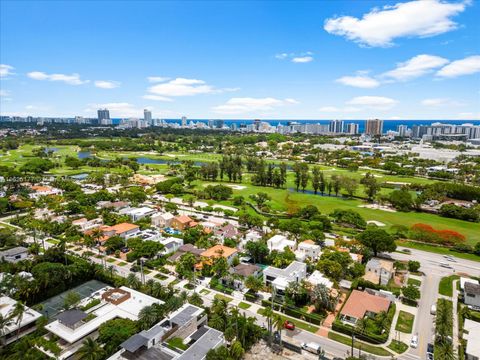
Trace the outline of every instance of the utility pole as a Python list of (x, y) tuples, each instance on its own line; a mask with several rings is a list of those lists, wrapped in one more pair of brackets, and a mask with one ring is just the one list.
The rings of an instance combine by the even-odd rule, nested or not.
[(352, 331), (352, 335), (351, 348), (351, 354), (353, 358), (354, 355), (354, 345), (355, 335)]

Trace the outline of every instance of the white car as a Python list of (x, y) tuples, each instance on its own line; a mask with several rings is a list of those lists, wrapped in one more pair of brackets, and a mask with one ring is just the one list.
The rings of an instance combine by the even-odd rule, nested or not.
[(411, 340), (410, 343), (410, 347), (415, 348), (417, 348), (418, 344), (418, 335), (414, 335)]

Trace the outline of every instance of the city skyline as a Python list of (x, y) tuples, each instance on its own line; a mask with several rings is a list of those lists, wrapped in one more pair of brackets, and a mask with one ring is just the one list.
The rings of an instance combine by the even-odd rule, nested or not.
[[(391, 1), (291, 3), (180, 3), (160, 2), (137, 3), (123, 2), (112, 6), (108, 3), (52, 2), (1, 2), (0, 63), (1, 115), (26, 116), (74, 116), (95, 117), (98, 109), (109, 108), (111, 118), (142, 117), (144, 109), (151, 110), (154, 118), (187, 118), (316, 120), (331, 119), (347, 120), (377, 118), (387, 121), (401, 119), (480, 120), (480, 26), (475, 20), (479, 13), (478, 1), (434, 1), (428, 2), (408, 1), (401, 2)], [(109, 14), (110, 21), (105, 24), (103, 14)], [(55, 22), (47, 21), (54, 14)]]

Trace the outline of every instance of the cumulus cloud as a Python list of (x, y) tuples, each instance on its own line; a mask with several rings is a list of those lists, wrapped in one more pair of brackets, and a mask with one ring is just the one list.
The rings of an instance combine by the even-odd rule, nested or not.
[(430, 99), (425, 99), (420, 102), (424, 106), (432, 107), (449, 106), (459, 106), (463, 105), (463, 103), (458, 101), (447, 98), (428, 98)]
[(228, 100), (225, 104), (213, 107), (213, 111), (220, 114), (241, 114), (255, 112), (267, 112), (279, 107), (298, 104), (297, 100), (290, 98), (282, 99), (278, 99), (270, 97), (264, 98), (256, 98), (246, 97), (244, 98), (232, 98)]
[(443, 66), (449, 62), (449, 60), (438, 56), (423, 54), (414, 57), (404, 62), (398, 63), (396, 68), (383, 74), (382, 73), (382, 77), (391, 79), (399, 81), (404, 81), (413, 79), (424, 75), (433, 72), (434, 70)]
[(95, 87), (101, 88), (104, 89), (111, 89), (116, 88), (120, 86), (120, 82), (116, 81), (97, 80), (97, 81), (94, 82)]
[(437, 76), (447, 78), (452, 78), (460, 76), (473, 74), (479, 72), (480, 72), (480, 55), (473, 55), (475, 56), (470, 56), (463, 59), (454, 61), (440, 69), (436, 74)]
[(89, 82), (89, 80), (81, 80), (79, 74), (75, 73), (70, 75), (62, 74), (48, 74), (44, 72), (34, 71), (27, 74), (28, 77), (35, 80), (39, 80), (58, 81), (63, 82), (70, 85), (81, 85)]
[(350, 105), (360, 106), (365, 108), (372, 109), (387, 110), (395, 106), (399, 102), (391, 98), (379, 96), (358, 96), (360, 97), (355, 97), (348, 101), (347, 104)]
[(14, 67), (11, 66), (6, 64), (0, 64), (0, 78), (4, 78), (6, 77), (14, 74), (13, 71)]
[(147, 77), (148, 82), (154, 83), (159, 82), (169, 81), (167, 80), (171, 79), (167, 77), (151, 76), (149, 77)]
[(342, 107), (330, 106), (324, 106), (319, 109), (320, 112), (335, 113), (355, 112), (357, 112), (361, 110), (360, 108), (349, 106)]
[(430, 37), (451, 31), (457, 28), (457, 25), (451, 18), (464, 11), (469, 1), (450, 3), (439, 0), (418, 0), (396, 4), (392, 6), (385, 6), (381, 9), (375, 8), (361, 18), (350, 16), (343, 16), (327, 19), (324, 25), (324, 29), (331, 34), (338, 35), (366, 46), (379, 47), (393, 46), (393, 40), (402, 37)]
[[(229, 88), (219, 89), (207, 84), (205, 81), (197, 79), (180, 78), (176, 78), (171, 80), (163, 80), (159, 83), (148, 88), (148, 93), (143, 97), (150, 100), (165, 101), (172, 101), (171, 97), (176, 97), (191, 96), (203, 94), (219, 93), (238, 90), (238, 88)], [(158, 77), (155, 81), (160, 81)]]
[(305, 52), (299, 53), (280, 53), (275, 55), (275, 59), (276, 58), (280, 60), (286, 60), (290, 61), (294, 63), (308, 63), (313, 61), (314, 60), (313, 53), (309, 51)]
[(338, 79), (336, 79), (336, 82), (349, 86), (360, 88), (375, 88), (379, 86), (380, 82), (374, 78), (364, 75), (358, 75), (354, 76), (344, 76)]

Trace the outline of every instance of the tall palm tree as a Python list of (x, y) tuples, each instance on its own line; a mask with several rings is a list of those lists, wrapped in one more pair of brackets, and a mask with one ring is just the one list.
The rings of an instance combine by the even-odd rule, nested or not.
[(245, 351), (240, 342), (238, 341), (234, 341), (230, 349), (230, 353), (231, 357), (235, 360), (239, 360), (242, 359), (245, 352)]
[(274, 315), (273, 311), (270, 307), (266, 307), (263, 313), (263, 315), (267, 320), (267, 325), (269, 336), (270, 341), (271, 343), (272, 331), (272, 320)]
[(284, 324), (283, 320), (281, 316), (277, 314), (276, 313), (273, 319), (273, 325), (275, 329), (279, 332), (280, 346), (282, 345), (282, 341), (281, 334), (282, 336), (282, 331)]
[(103, 348), (95, 341), (89, 337), (83, 341), (82, 346), (78, 350), (76, 354), (76, 360), (100, 360), (104, 358), (105, 352)]
[(131, 273), (127, 276), (126, 281), (126, 285), (131, 288), (135, 290), (137, 290), (141, 287), (141, 283), (140, 281), (134, 273)]
[(154, 324), (158, 321), (158, 311), (152, 306), (144, 306), (140, 311), (138, 317), (138, 321), (139, 325), (142, 330), (146, 330), (148, 329)]
[(19, 335), (21, 327), (21, 323), (23, 319), (24, 315), (26, 311), (26, 307), (24, 305), (21, 301), (17, 301), (15, 305), (11, 314), (12, 319), (17, 318), (15, 322), (17, 327), (17, 341), (19, 336)]
[(435, 359), (442, 360), (456, 360), (456, 357), (455, 350), (451, 341), (446, 341), (441, 343), (436, 346), (435, 357)]
[(10, 317), (2, 317), (4, 316), (0, 314), (0, 336), (3, 336), (7, 329), (7, 327), (13, 324), (12, 318)]

